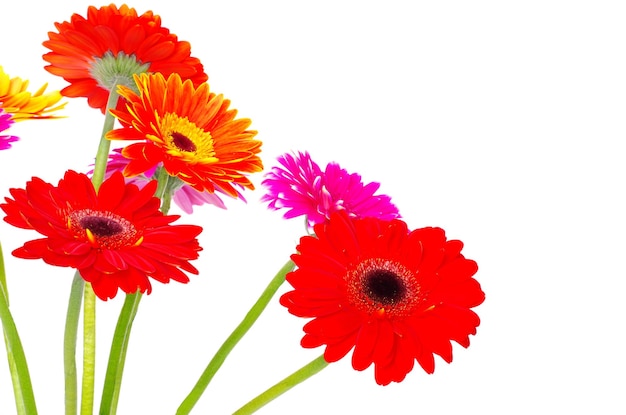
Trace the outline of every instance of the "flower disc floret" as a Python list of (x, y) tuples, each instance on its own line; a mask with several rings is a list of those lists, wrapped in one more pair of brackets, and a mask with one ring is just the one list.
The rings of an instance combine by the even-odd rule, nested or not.
[(127, 246), (137, 245), (141, 243), (141, 234), (131, 222), (120, 216), (108, 211), (95, 211), (91, 209), (81, 209), (69, 213), (68, 218), (68, 227), (77, 239), (89, 242), (94, 248), (103, 249), (116, 249)]
[(348, 268), (345, 278), (348, 300), (352, 306), (367, 314), (380, 316), (391, 317), (409, 316), (420, 302), (426, 297), (422, 291), (415, 274), (400, 262), (382, 258), (369, 258), (359, 262), (353, 267)]

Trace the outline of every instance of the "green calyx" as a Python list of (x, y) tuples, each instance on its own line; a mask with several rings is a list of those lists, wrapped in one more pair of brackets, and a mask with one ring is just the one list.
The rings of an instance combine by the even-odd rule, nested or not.
[(134, 55), (127, 55), (123, 52), (119, 52), (115, 57), (112, 52), (108, 51), (100, 58), (95, 58), (90, 69), (91, 74), (101, 87), (109, 91), (119, 85), (124, 85), (139, 93), (132, 75), (136, 74), (146, 73), (150, 65), (147, 63), (142, 64)]

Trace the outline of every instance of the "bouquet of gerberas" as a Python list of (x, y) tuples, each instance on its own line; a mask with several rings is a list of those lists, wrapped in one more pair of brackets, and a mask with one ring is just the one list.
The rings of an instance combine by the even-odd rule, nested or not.
[[(211, 91), (201, 60), (190, 55), (190, 45), (161, 25), (160, 17), (150, 11), (140, 15), (127, 5), (101, 7), (89, 7), (86, 17), (75, 13), (70, 20), (58, 24), (43, 45), (50, 50), (43, 57), (48, 71), (70, 83), (61, 92), (28, 91), (28, 82), (9, 76), (0, 68), (0, 150), (7, 150), (19, 140), (9, 133), (12, 123), (37, 118), (55, 118), (64, 105), (62, 97), (85, 97), (90, 106), (103, 112), (104, 124), (94, 165), (83, 172), (68, 170), (56, 184), (34, 177), (21, 188), (7, 189), (0, 207), (8, 224), (39, 233), (39, 237), (11, 249), (15, 258), (43, 260), (46, 264), (76, 269), (68, 305), (64, 339), (65, 393), (66, 414), (92, 414), (94, 407), (96, 302), (112, 299), (122, 291), (126, 297), (113, 336), (98, 413), (116, 414), (132, 324), (143, 295), (150, 293), (153, 281), (188, 283), (190, 274), (201, 273), (192, 263), (203, 253), (198, 240), (203, 224), (179, 224), (180, 216), (168, 214), (172, 201), (191, 216), (195, 205), (210, 204), (223, 208), (225, 197), (244, 200), (243, 192), (255, 189), (248, 175), (262, 172), (261, 146), (248, 118), (239, 118), (228, 99)], [(245, 317), (211, 359), (186, 398), (182, 399), (176, 414), (189, 414), (230, 352), (258, 318), (285, 281), (292, 286), (277, 301), (293, 315), (307, 319), (301, 344), (305, 349), (325, 346), (323, 354), (242, 406), (235, 414), (250, 414), (299, 383), (351, 352), (352, 366), (359, 372), (373, 365), (375, 381), (381, 385), (402, 381), (417, 362), (428, 374), (434, 372), (434, 353), (451, 363), (452, 340), (468, 348), (470, 334), (475, 334), (480, 319), (471, 309), (484, 302), (484, 294), (474, 276), (478, 265), (461, 253), (464, 244), (458, 240), (448, 240), (442, 228), (433, 227), (410, 230), (389, 197), (378, 193), (379, 183), (363, 183), (359, 174), (349, 173), (334, 162), (322, 169), (306, 151), (284, 154), (264, 177), (262, 201), (274, 210), (285, 209), (284, 218), (305, 217), (305, 232), (291, 254)], [(18, 414), (36, 414), (37, 410), (24, 350), (10, 309), (5, 269), (0, 255), (0, 311)], [(78, 322), (83, 317), (82, 381), (79, 395), (76, 361)], [(131, 142), (111, 151), (111, 142)]]

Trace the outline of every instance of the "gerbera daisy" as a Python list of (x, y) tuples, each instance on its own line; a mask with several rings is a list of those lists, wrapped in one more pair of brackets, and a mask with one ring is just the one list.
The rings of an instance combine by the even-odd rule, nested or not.
[(260, 199), (269, 203), (268, 208), (275, 210), (286, 208), (285, 219), (305, 215), (310, 226), (325, 222), (334, 211), (345, 210), (351, 217), (377, 217), (381, 219), (391, 219), (399, 217), (398, 209), (392, 204), (389, 195), (375, 195), (381, 184), (374, 182), (364, 185), (359, 174), (355, 173), (351, 174), (334, 162), (328, 164), (324, 171), (312, 160), (308, 152), (299, 152), (296, 156), (286, 153), (278, 158), (280, 165), (272, 168), (262, 183), (269, 191)]
[(155, 180), (141, 189), (132, 184), (126, 184), (122, 173), (116, 173), (103, 182), (97, 194), (91, 181), (85, 174), (68, 171), (56, 187), (36, 177), (27, 183), (25, 189), (10, 189), (12, 199), (7, 197), (0, 207), (6, 214), (5, 221), (16, 227), (35, 230), (45, 237), (27, 242), (12, 252), (14, 256), (27, 259), (43, 259), (47, 264), (76, 268), (83, 278), (91, 284), (96, 295), (103, 300), (114, 297), (119, 289), (127, 293), (151, 291), (150, 278), (163, 283), (173, 280), (185, 283), (190, 279), (183, 271), (198, 274), (197, 269), (190, 264), (188, 260), (196, 259), (201, 248), (196, 238), (203, 228), (192, 225), (169, 225), (180, 217), (176, 215), (167, 216), (159, 211), (160, 200), (154, 196), (157, 184)]
[(66, 103), (56, 105), (62, 97), (60, 92), (56, 91), (45, 93), (48, 84), (45, 84), (34, 93), (26, 91), (30, 82), (17, 77), (11, 78), (0, 65), (0, 108), (6, 112), (11, 114), (13, 120), (18, 121), (26, 119), (39, 118), (51, 118), (50, 113), (58, 110), (64, 107)]
[[(4, 110), (0, 109), (0, 133), (8, 129), (14, 122), (11, 118), (11, 114), (5, 113)], [(6, 135), (0, 135), (0, 150), (10, 149), (11, 145), (10, 143), (19, 140), (18, 136)]]
[(124, 175), (131, 176), (141, 174), (160, 163), (169, 174), (178, 178), (200, 192), (219, 189), (236, 198), (240, 195), (234, 185), (254, 190), (253, 184), (244, 174), (261, 171), (263, 167), (259, 156), (261, 142), (253, 139), (257, 132), (247, 129), (252, 122), (247, 118), (235, 119), (237, 111), (229, 108), (230, 101), (210, 91), (207, 82), (195, 88), (189, 80), (183, 82), (178, 74), (172, 74), (167, 79), (160, 73), (135, 76), (139, 91), (139, 96), (129, 88), (120, 85), (119, 92), (127, 101), (127, 111), (111, 110), (124, 127), (110, 131), (106, 138), (122, 140), (142, 140), (124, 148), (122, 154), (130, 160), (124, 171)]
[[(199, 192), (188, 185), (184, 184), (174, 190), (172, 195), (172, 199), (176, 205), (180, 207), (185, 213), (189, 214), (193, 213), (193, 206), (199, 206), (205, 204), (210, 204), (225, 210), (226, 206), (220, 197), (215, 193), (211, 193), (207, 191)], [(107, 178), (117, 171), (122, 172), (130, 160), (121, 155), (122, 149), (114, 149), (109, 156), (105, 176)], [(133, 177), (126, 178), (127, 183), (132, 183), (141, 188), (149, 182), (156, 172), (156, 166), (141, 174)], [(243, 195), (239, 194), (240, 198), (245, 201)], [(87, 173), (89, 174), (93, 173), (93, 169)], [(221, 189), (217, 188), (216, 191), (221, 192)]]
[(341, 211), (331, 215), (330, 221), (314, 226), (316, 236), (303, 236), (297, 248), (298, 253), (291, 257), (298, 268), (285, 277), (294, 289), (284, 294), (279, 301), (294, 315), (313, 319), (304, 326), (303, 348), (311, 348), (326, 345), (324, 355), (325, 361), (332, 362), (342, 359), (352, 348), (352, 367), (357, 370), (363, 370), (373, 364), (376, 382), (382, 385), (402, 381), (417, 361), (428, 374), (434, 371), (434, 353), (440, 356), (448, 363), (452, 361), (452, 339), (464, 347), (469, 347), (469, 334), (475, 334), (480, 318), (470, 309), (484, 302), (484, 294), (478, 282), (472, 277), (477, 270), (477, 264), (461, 255), (462, 241), (448, 240), (441, 228), (425, 228), (409, 231), (406, 224), (398, 219), (387, 221), (376, 218), (354, 219)]
[(161, 18), (150, 10), (139, 16), (134, 8), (130, 8), (125, 4), (119, 7), (112, 4), (99, 8), (89, 6), (86, 18), (77, 14), (73, 14), (70, 22), (55, 23), (58, 33), (48, 32), (49, 40), (42, 42), (51, 51), (42, 56), (44, 60), (51, 64), (44, 69), (69, 81), (70, 85), (61, 90), (62, 95), (70, 97), (87, 97), (89, 105), (94, 108), (100, 108), (104, 113), (110, 89), (119, 84), (134, 87), (133, 74), (148, 72), (160, 72), (166, 75), (177, 73), (184, 79), (190, 79), (195, 86), (205, 82), (208, 78), (199, 59), (190, 56), (190, 43), (180, 40), (166, 28), (161, 26)]

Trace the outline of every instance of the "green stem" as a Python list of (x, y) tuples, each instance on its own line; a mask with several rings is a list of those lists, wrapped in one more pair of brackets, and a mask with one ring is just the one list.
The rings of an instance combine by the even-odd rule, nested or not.
[(110, 141), (106, 138), (106, 134), (113, 129), (115, 121), (115, 117), (110, 113), (109, 109), (116, 107), (119, 96), (117, 91), (117, 87), (113, 87), (110, 92), (105, 113), (105, 118), (98, 148), (96, 155), (92, 180), (95, 189), (97, 190), (103, 181), (106, 171), (110, 147)]
[(233, 413), (233, 415), (248, 415), (253, 413), (265, 405), (297, 385), (324, 369), (328, 364), (322, 355), (318, 357), (303, 367), (265, 391)]
[(177, 410), (176, 415), (185, 415), (189, 413), (198, 401), (216, 373), (222, 365), (229, 354), (235, 346), (256, 321), (278, 289), (284, 283), (286, 274), (293, 270), (295, 265), (290, 259), (279, 271), (270, 282), (259, 298), (246, 315), (242, 321), (234, 330), (218, 350), (210, 362), (189, 394), (181, 404)]
[(7, 306), (9, 306), (9, 298), (7, 286), (6, 282), (6, 278), (4, 264), (4, 260), (3, 256), (1, 242), (0, 245), (0, 286), (3, 287)]
[(163, 167), (157, 168), (156, 177), (158, 184), (157, 189), (154, 194), (161, 199), (161, 210), (163, 214), (167, 214), (169, 210), (171, 205), (171, 201), (173, 190), (170, 186), (170, 181), (171, 177), (167, 171)]
[(90, 283), (85, 283), (84, 288), (83, 347), (83, 370), (81, 398), (81, 415), (90, 415), (93, 413), (94, 393), (95, 365), (96, 319), (96, 298)]
[(108, 362), (104, 385), (100, 407), (99, 415), (114, 415), (117, 409), (126, 354), (133, 322), (136, 315), (142, 294), (138, 292), (133, 294), (127, 294), (115, 330)]
[(75, 359), (77, 334), (84, 287), (84, 281), (77, 270), (74, 276), (72, 283), (67, 312), (64, 337), (65, 399), (65, 415), (77, 415), (77, 368)]
[(2, 324), (13, 388), (17, 411), (17, 415), (36, 415), (37, 411), (27, 363), (25, 355), (17, 329), (9, 308), (8, 295), (2, 251), (0, 244), (0, 320)]

